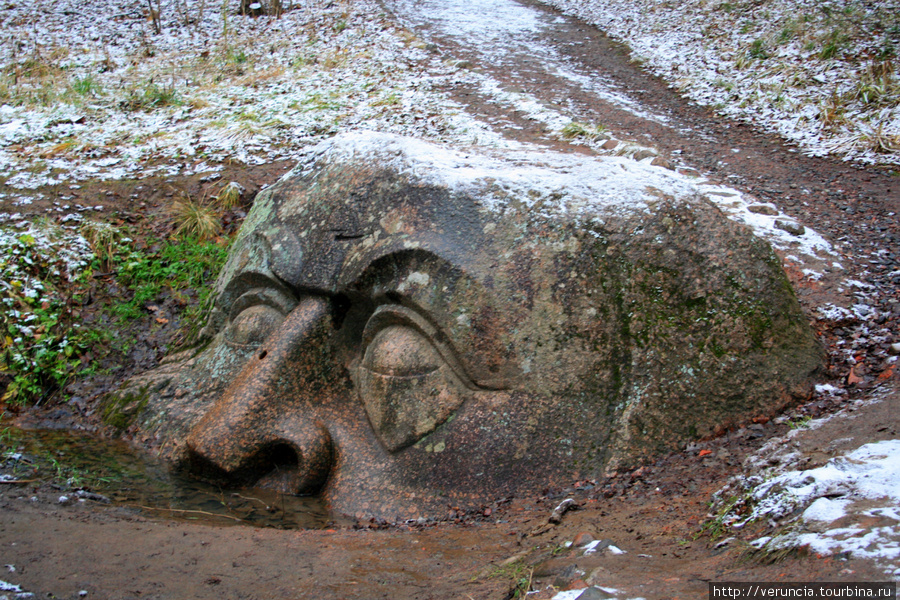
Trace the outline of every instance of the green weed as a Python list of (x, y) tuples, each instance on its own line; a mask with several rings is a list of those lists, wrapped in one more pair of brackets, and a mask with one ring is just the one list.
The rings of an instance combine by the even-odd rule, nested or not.
[(769, 57), (766, 41), (760, 38), (752, 42), (748, 51), (749, 56), (754, 59), (763, 60), (767, 59)]
[(95, 97), (102, 94), (102, 88), (92, 75), (88, 75), (82, 78), (77, 78), (70, 84), (69, 89), (76, 94), (83, 97)]
[(792, 429), (805, 429), (809, 428), (812, 419), (809, 415), (788, 421), (788, 426)]
[(197, 295), (197, 307), (186, 309), (183, 319), (190, 327), (199, 328), (202, 309), (212, 292), (212, 284), (227, 256), (227, 246), (186, 236), (161, 243), (157, 251), (150, 252), (133, 250), (117, 260), (119, 279), (131, 292), (131, 299), (126, 302), (121, 302), (110, 308), (112, 314), (123, 319), (132, 319), (146, 316), (145, 306), (158, 298), (164, 289), (175, 291), (189, 291)]
[(900, 98), (900, 83), (895, 76), (893, 63), (889, 60), (872, 62), (860, 71), (859, 78), (852, 91), (847, 94), (847, 99), (860, 101), (864, 104), (872, 106), (894, 106)]
[[(180, 340), (192, 340), (200, 329), (203, 313), (212, 293), (212, 284), (227, 255), (227, 244), (209, 242), (187, 235), (171, 240), (147, 240), (151, 250), (138, 249), (126, 231), (97, 223), (85, 223), (81, 229), (87, 242), (82, 241), (81, 262), (59, 253), (59, 246), (73, 245), (72, 239), (60, 240), (51, 226), (25, 233), (0, 228), (0, 383), (0, 401), (14, 405), (40, 403), (59, 394), (73, 377), (87, 376), (95, 373), (112, 337), (111, 329), (123, 321), (148, 316), (146, 307), (165, 291), (198, 299), (183, 312)], [(115, 275), (117, 285), (125, 288), (125, 299), (106, 308), (108, 325), (88, 327), (81, 325), (80, 298), (88, 292), (93, 270)], [(118, 350), (125, 351), (129, 340), (119, 339)], [(87, 244), (93, 249), (93, 257), (88, 253)]]
[(824, 39), (822, 43), (822, 47), (819, 53), (819, 57), (823, 60), (827, 60), (837, 58), (844, 50), (850, 41), (850, 36), (841, 29), (836, 28), (829, 33)]
[(502, 564), (491, 572), (488, 577), (493, 578), (498, 577), (509, 579), (512, 584), (512, 588), (506, 598), (516, 599), (525, 598), (528, 593), (531, 589), (534, 568), (526, 566), (520, 559), (513, 562)]
[(400, 96), (395, 91), (387, 96), (372, 102), (371, 104), (373, 107), (380, 106), (390, 107), (397, 106), (401, 105), (402, 102)]
[(99, 263), (102, 271), (110, 271), (117, 252), (123, 243), (123, 236), (121, 230), (109, 224), (95, 221), (84, 221), (80, 228), (80, 232), (89, 245)]
[(0, 400), (15, 405), (42, 401), (62, 388), (71, 376), (82, 368), (79, 356), (86, 346), (83, 332), (62, 288), (76, 281), (83, 264), (71, 264), (57, 253), (52, 240), (59, 234), (46, 224), (43, 230), (20, 233), (0, 228), (0, 354), (0, 372), (6, 373), (7, 383), (5, 390), (0, 390)]
[(179, 106), (183, 104), (182, 100), (173, 87), (161, 86), (155, 83), (151, 82), (140, 88), (133, 88), (128, 91), (125, 99), (120, 102), (120, 106), (123, 110), (136, 111), (150, 111), (169, 106)]

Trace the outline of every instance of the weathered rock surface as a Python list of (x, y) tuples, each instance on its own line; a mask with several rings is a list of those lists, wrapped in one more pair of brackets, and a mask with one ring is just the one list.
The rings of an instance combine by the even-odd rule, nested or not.
[(337, 511), (366, 516), (410, 517), (575, 480), (652, 457), (731, 424), (777, 410), (807, 392), (809, 376), (822, 362), (821, 350), (770, 247), (722, 214), (685, 179), (664, 169), (623, 159), (594, 160), (564, 155), (515, 152), (500, 158), (469, 155), (390, 135), (359, 133), (340, 136), (309, 149), (295, 170), (258, 196), (220, 276), (205, 348), (132, 381), (107, 403), (108, 416), (155, 440), (162, 452), (202, 475), (239, 483), (259, 482), (295, 493), (323, 492)]

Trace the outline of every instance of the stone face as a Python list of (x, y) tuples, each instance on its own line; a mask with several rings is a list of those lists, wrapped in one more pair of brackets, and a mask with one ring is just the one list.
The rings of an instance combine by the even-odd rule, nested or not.
[(220, 276), (203, 349), (128, 383), (110, 406), (141, 406), (131, 426), (156, 441), (162, 453), (202, 476), (240, 484), (257, 482), (294, 493), (323, 493), (336, 511), (357, 515), (402, 518), (443, 513), (448, 505), (472, 504), (596, 476), (609, 469), (636, 464), (724, 426), (777, 410), (805, 391), (823, 356), (772, 250), (697, 194), (686, 177), (624, 159), (595, 160), (551, 154), (508, 153), (503, 159), (468, 155), (394, 136), (361, 133), (337, 137), (308, 150), (295, 170), (258, 196)]

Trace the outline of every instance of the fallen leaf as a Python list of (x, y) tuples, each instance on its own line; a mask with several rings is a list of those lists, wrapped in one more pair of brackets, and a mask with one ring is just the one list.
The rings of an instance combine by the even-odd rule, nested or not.
[(700, 456), (706, 456), (712, 454), (712, 451), (709, 449), (703, 449), (697, 454)]
[(167, 324), (169, 321), (168, 319), (160, 317), (158, 317), (155, 319), (157, 323), (163, 324)]
[(860, 377), (858, 377), (852, 369), (848, 372), (847, 381), (847, 385), (854, 385), (862, 381)]

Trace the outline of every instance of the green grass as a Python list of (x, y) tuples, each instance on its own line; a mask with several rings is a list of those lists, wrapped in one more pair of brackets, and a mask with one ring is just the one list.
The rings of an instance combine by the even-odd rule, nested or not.
[[(216, 277), (227, 256), (227, 243), (202, 240), (189, 236), (160, 240), (146, 240), (145, 249), (138, 249), (129, 236), (134, 232), (88, 222), (82, 229), (96, 253), (90, 266), (80, 271), (68, 272), (54, 245), (27, 234), (18, 234), (0, 229), (0, 280), (7, 284), (0, 287), (0, 383), (6, 383), (5, 389), (0, 388), (0, 401), (14, 405), (37, 404), (50, 399), (65, 400), (62, 391), (72, 378), (90, 375), (96, 372), (110, 340), (116, 337), (121, 352), (130, 342), (120, 333), (131, 320), (150, 317), (146, 307), (165, 294), (181, 297), (187, 306), (181, 314), (181, 330), (178, 338), (186, 341), (194, 339), (202, 324), (204, 308), (208, 305)], [(105, 325), (83, 326), (79, 300), (89, 293), (95, 272), (112, 273), (124, 293), (102, 309), (109, 315)]]
[(0, 229), (0, 279), (4, 284), (0, 289), (0, 370), (7, 381), (5, 390), (0, 391), (0, 400), (10, 404), (39, 403), (64, 386), (71, 376), (84, 367), (79, 357), (88, 344), (66, 292), (80, 275), (77, 268), (70, 271), (49, 240), (57, 239), (61, 235), (52, 225), (45, 225), (43, 233), (16, 233), (8, 229)]
[(102, 88), (92, 75), (88, 75), (82, 78), (77, 78), (71, 83), (69, 87), (72, 92), (83, 97), (95, 97), (102, 94)]
[[(121, 302), (110, 308), (112, 314), (123, 319), (135, 319), (146, 315), (145, 305), (156, 300), (165, 289), (175, 292), (191, 290), (196, 292), (201, 306), (206, 302), (212, 290), (212, 284), (227, 255), (227, 247), (211, 241), (201, 241), (192, 237), (184, 237), (166, 241), (155, 252), (141, 251), (131, 251), (118, 262), (118, 278), (131, 292), (130, 300)], [(188, 309), (187, 318), (199, 317), (199, 310)]]
[(767, 59), (769, 56), (766, 41), (760, 38), (752, 42), (748, 51), (749, 56), (754, 59), (763, 60)]

